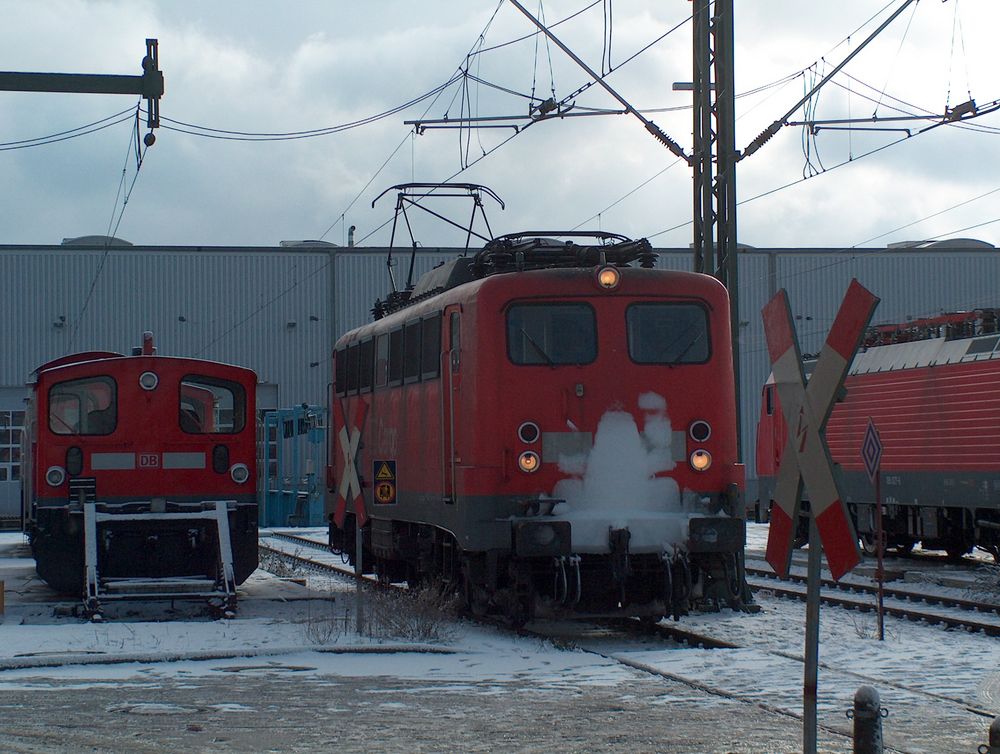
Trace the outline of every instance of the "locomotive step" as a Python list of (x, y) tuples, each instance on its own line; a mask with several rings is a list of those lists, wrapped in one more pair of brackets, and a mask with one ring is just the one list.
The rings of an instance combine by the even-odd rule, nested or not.
[(165, 595), (212, 596), (221, 594), (215, 581), (210, 579), (186, 578), (174, 578), (145, 579), (141, 578), (111, 578), (102, 580), (102, 597), (109, 598), (120, 595), (136, 596), (143, 595)]

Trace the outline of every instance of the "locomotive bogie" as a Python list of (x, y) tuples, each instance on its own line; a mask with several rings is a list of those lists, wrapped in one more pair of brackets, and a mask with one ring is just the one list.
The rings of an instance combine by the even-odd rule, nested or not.
[[(531, 270), (485, 276), (424, 297), (342, 337), (335, 348), (334, 432), (340, 439), (331, 452), (331, 542), (353, 554), (354, 545), (346, 529), (359, 516), (374, 569), (389, 578), (440, 578), (463, 590), (469, 609), (500, 611), (512, 616), (681, 613), (701, 599), (740, 600), (724, 576), (743, 548), (742, 504), (743, 468), (736, 461), (735, 412), (727, 295), (718, 280), (693, 274), (620, 266), (600, 284), (594, 266)], [(689, 588), (669, 592), (675, 568)]]

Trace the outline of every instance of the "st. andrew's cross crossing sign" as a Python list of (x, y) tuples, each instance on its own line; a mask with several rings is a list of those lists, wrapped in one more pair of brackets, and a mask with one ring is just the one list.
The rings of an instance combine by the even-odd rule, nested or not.
[(854, 526), (839, 493), (825, 436), (825, 426), (854, 356), (879, 299), (853, 279), (808, 382), (805, 379), (799, 347), (786, 292), (781, 289), (763, 309), (763, 319), (775, 381), (787, 426), (788, 439), (778, 472), (765, 558), (777, 574), (786, 577), (789, 569), (803, 485), (807, 488), (811, 514), (815, 519), (832, 577), (838, 579), (857, 565), (861, 558)]

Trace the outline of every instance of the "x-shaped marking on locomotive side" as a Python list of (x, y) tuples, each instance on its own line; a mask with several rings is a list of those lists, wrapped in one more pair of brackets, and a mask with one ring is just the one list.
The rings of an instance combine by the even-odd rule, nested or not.
[(788, 439), (778, 472), (765, 557), (777, 574), (788, 575), (803, 483), (808, 488), (811, 514), (815, 518), (832, 576), (837, 580), (861, 561), (854, 526), (838, 490), (824, 431), (838, 393), (879, 299), (853, 279), (808, 382), (803, 372), (801, 356), (786, 292), (781, 289), (763, 309), (765, 331), (776, 384), (788, 430)]
[(343, 467), (334, 514), (334, 520), (338, 527), (342, 527), (345, 519), (348, 499), (353, 501), (358, 526), (363, 526), (368, 519), (357, 468), (357, 457), (368, 406), (363, 400), (359, 400), (356, 406), (354, 423), (349, 430), (340, 400), (333, 399), (335, 424), (340, 427), (338, 434), (338, 445), (342, 454)]

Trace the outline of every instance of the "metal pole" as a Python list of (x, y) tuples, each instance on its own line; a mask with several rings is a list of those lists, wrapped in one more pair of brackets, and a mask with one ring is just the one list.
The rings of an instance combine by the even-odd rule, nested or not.
[(854, 697), (853, 708), (853, 754), (883, 754), (882, 713), (879, 694), (872, 686), (862, 686), (857, 691)]
[(993, 720), (989, 730), (988, 745), (979, 745), (978, 750), (979, 754), (1000, 754), (1000, 715)]
[(714, 241), (713, 166), (713, 142), (711, 88), (712, 84), (711, 45), (711, 19), (709, 2), (696, 2), (692, 17), (693, 45), (693, 129), (694, 144), (691, 162), (693, 170), (693, 230), (694, 272), (712, 274), (715, 270)]
[(883, 528), (883, 519), (880, 486), (880, 469), (876, 469), (875, 480), (876, 530), (877, 543), (876, 547), (877, 561), (876, 575), (877, 583), (877, 601), (878, 635), (879, 641), (884, 641), (884, 546), (885, 539)]
[(363, 617), (363, 587), (362, 564), (362, 546), (363, 540), (362, 529), (359, 525), (355, 516), (355, 566), (356, 588), (356, 631), (359, 636), (363, 633), (364, 624)]
[(803, 754), (817, 754), (817, 707), (820, 591), (820, 578), (822, 547), (815, 518), (810, 511), (808, 561), (806, 625), (805, 654), (805, 665), (803, 687)]

